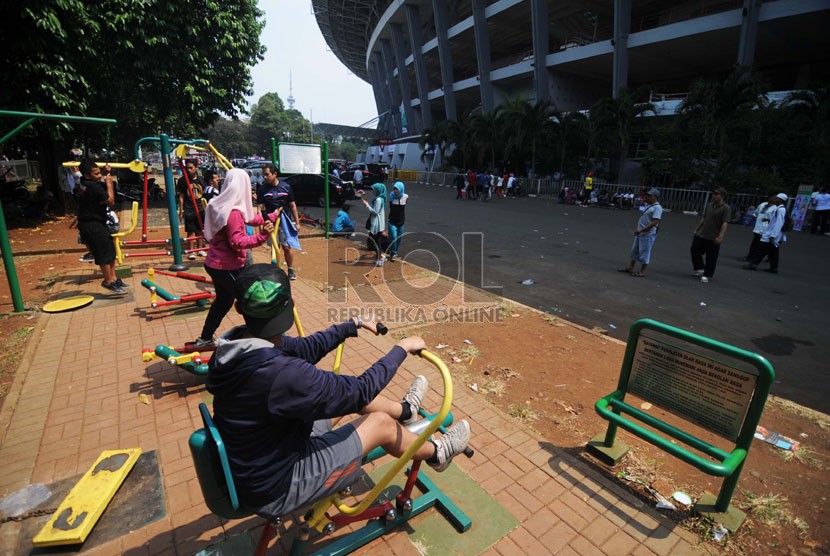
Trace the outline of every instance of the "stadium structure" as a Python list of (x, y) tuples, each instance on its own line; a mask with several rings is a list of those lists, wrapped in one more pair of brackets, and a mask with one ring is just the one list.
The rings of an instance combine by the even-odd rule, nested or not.
[(649, 86), (657, 98), (680, 98), (697, 78), (724, 78), (736, 65), (750, 65), (763, 73), (773, 91), (787, 91), (827, 80), (830, 75), (830, 0), (315, 0), (311, 0), (317, 22), (331, 50), (354, 74), (372, 84), (379, 117), (378, 135), (397, 144), (390, 149), (369, 149), (368, 159), (408, 167), (407, 160), (421, 158), (416, 140), (423, 131), (443, 119), (456, 120), (472, 110), (491, 111), (507, 98), (524, 98), (530, 101), (551, 100), (559, 110), (583, 110), (623, 87)]

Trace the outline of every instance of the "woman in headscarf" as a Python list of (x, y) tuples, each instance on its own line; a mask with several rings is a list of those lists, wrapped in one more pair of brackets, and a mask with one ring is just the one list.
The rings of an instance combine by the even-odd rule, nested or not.
[[(234, 284), (238, 275), (245, 266), (247, 250), (262, 245), (274, 230), (273, 219), (270, 214), (267, 221), (258, 213), (254, 212), (251, 191), (251, 183), (249, 175), (242, 169), (230, 169), (227, 174), (221, 192), (207, 206), (204, 229), (204, 235), (209, 244), (209, 248), (205, 263), (205, 269), (213, 281), (216, 294), (207, 316), (200, 336), (194, 343), (196, 348), (215, 346), (214, 334), (234, 303)], [(246, 224), (253, 226), (261, 226), (260, 231), (249, 236), (246, 231)]]
[(389, 252), (390, 253), (389, 262), (394, 261), (398, 254), (402, 235), (404, 234), (405, 224), (405, 209), (408, 199), (403, 182), (398, 181), (393, 184), (393, 190), (390, 195), (389, 226), (389, 239), (390, 243)]
[(386, 214), (387, 194), (385, 186), (380, 183), (372, 184), (372, 190), (375, 196), (371, 204), (363, 198), (363, 204), (369, 209), (370, 213), (369, 219), (367, 223), (367, 228), (372, 239), (376, 253), (376, 266), (382, 266), (386, 260), (385, 255), (385, 251), (388, 240), (388, 235), (386, 225)]

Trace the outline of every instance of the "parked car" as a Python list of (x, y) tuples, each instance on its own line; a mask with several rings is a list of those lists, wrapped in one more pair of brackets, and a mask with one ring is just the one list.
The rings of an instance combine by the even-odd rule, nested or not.
[(262, 160), (260, 161), (252, 161), (245, 165), (244, 169), (249, 175), (253, 186), (254, 186), (264, 183), (264, 178), (262, 174), (265, 165), (270, 162), (266, 160)]
[(354, 181), (354, 173), (358, 171), (362, 172), (363, 175), (362, 186), (370, 186), (376, 183), (385, 183), (386, 175), (380, 165), (372, 163), (353, 163), (341, 176), (341, 178)]
[[(296, 203), (301, 204), (314, 204), (325, 207), (324, 184), (324, 176), (317, 174), (297, 174), (278, 178), (290, 184), (294, 192)], [(357, 198), (351, 183), (344, 182), (330, 173), (329, 178), (329, 192), (331, 205), (340, 207), (348, 200)]]

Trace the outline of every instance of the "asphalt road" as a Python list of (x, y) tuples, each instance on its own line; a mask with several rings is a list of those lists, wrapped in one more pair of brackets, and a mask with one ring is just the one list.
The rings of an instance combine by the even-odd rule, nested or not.
[[(713, 281), (705, 285), (692, 275), (689, 248), (698, 217), (676, 213), (665, 213), (646, 278), (636, 278), (616, 271), (627, 264), (638, 212), (568, 206), (543, 198), (497, 200), (487, 203), (455, 200), (455, 190), (408, 182), (407, 233), (400, 252), (409, 261), (501, 294), (508, 298), (586, 326), (606, 329), (610, 335), (625, 341), (630, 324), (641, 318), (650, 318), (764, 355), (773, 364), (777, 377), (771, 393), (829, 414), (830, 400), (825, 389), (830, 382), (830, 352), (827, 348), (830, 308), (830, 237), (793, 232), (781, 251), (780, 274), (744, 270), (736, 258), (745, 255), (753, 233), (749, 227), (729, 226)], [(366, 210), (353, 200), (352, 217), (361, 225), (366, 219)], [(322, 209), (303, 208), (314, 215), (321, 214)], [(521, 285), (526, 279), (533, 279), (533, 285)]]

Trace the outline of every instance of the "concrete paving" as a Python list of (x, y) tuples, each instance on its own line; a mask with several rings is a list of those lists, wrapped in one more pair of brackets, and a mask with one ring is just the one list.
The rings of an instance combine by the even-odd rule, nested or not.
[[(210, 398), (199, 378), (159, 361), (141, 362), (140, 349), (161, 343), (176, 344), (194, 339), (201, 329), (204, 313), (174, 316), (149, 309), (149, 294), (140, 284), (142, 273), (127, 279), (134, 293), (118, 301), (100, 296), (92, 305), (71, 313), (39, 315), (15, 382), (0, 415), (0, 459), (3, 463), (0, 491), (2, 497), (34, 483), (52, 483), (86, 471), (102, 450), (134, 447), (156, 451), (163, 483), (166, 515), (160, 520), (107, 543), (81, 550), (81, 554), (189, 555), (261, 526), (259, 517), (227, 522), (210, 514), (203, 501), (187, 445), (189, 434), (201, 426), (197, 404)], [(456, 419), (467, 418), (472, 422), (474, 458), (456, 458), (457, 465), (518, 520), (519, 525), (483, 552), (488, 555), (547, 554), (598, 554), (679, 555), (697, 553), (696, 538), (592, 470), (466, 389), (456, 389), (453, 409)], [(327, 326), (327, 300), (319, 288), (300, 277), (292, 287), (306, 332)], [(391, 337), (359, 337), (348, 341), (343, 363), (346, 372), (360, 372), (389, 350), (396, 341)], [(426, 407), (440, 404), (440, 378), (435, 370), (419, 359), (409, 358), (389, 387), (391, 396), (401, 396), (415, 375), (424, 373), (432, 380)], [(383, 536), (357, 554), (419, 554), (404, 530)], [(61, 293), (101, 293), (97, 275), (89, 268), (65, 276), (58, 286)], [(24, 539), (21, 550), (21, 523), (8, 522), (0, 526), (0, 553), (7, 554), (30, 553)], [(157, 282), (170, 291), (182, 290), (182, 282), (158, 275)], [(225, 318), (223, 329), (242, 322), (234, 312)], [(269, 254), (263, 248), (255, 253), (257, 262), (266, 262)], [(270, 553), (283, 553), (287, 541), (280, 539)], [(456, 288), (446, 303), (462, 303)], [(573, 334), (590, 334), (577, 326)], [(329, 357), (321, 365), (331, 365)]]

